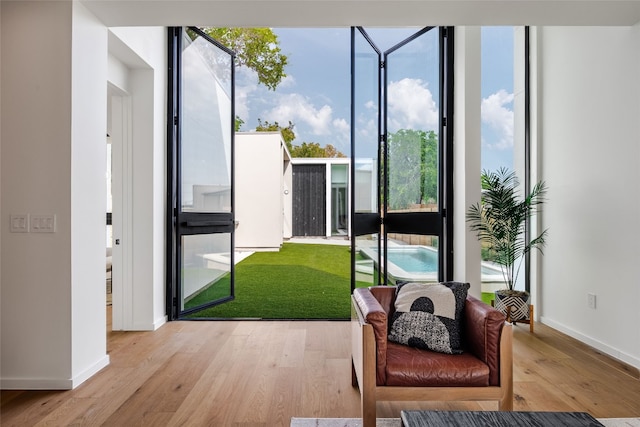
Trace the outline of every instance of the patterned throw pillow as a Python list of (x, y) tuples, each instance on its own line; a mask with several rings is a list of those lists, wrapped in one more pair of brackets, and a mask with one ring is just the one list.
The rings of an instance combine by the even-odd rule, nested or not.
[(407, 283), (399, 286), (395, 304), (395, 309), (388, 339), (395, 342), (419, 348), (450, 354), (457, 354), (462, 353), (461, 333), (461, 319), (470, 283), (449, 282), (430, 284), (420, 283)]

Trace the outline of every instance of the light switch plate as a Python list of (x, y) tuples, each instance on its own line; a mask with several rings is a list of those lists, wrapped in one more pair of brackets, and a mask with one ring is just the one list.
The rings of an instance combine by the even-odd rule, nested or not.
[(31, 232), (36, 233), (54, 233), (56, 230), (56, 216), (53, 214), (40, 214), (36, 215), (31, 215)]
[(29, 214), (11, 214), (10, 217), (10, 232), (15, 233), (29, 233), (30, 223)]

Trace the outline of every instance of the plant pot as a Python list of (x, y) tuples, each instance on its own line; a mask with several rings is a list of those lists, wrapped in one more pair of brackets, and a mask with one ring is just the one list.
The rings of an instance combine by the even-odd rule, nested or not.
[(495, 291), (495, 308), (507, 316), (507, 320), (513, 322), (524, 320), (529, 320), (529, 312), (530, 296), (528, 292), (504, 289)]

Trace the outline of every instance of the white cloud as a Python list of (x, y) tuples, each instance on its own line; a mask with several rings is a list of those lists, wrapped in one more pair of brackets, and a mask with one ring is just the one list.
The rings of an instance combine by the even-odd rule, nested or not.
[[(350, 141), (350, 126), (346, 119), (341, 118), (337, 118), (339, 119), (334, 119), (332, 123), (336, 140), (334, 146), (339, 145), (347, 148)], [(347, 152), (343, 154), (348, 154)]]
[(287, 75), (284, 79), (282, 79), (278, 86), (278, 89), (290, 88), (295, 87), (297, 83), (295, 78), (291, 75)]
[(405, 78), (399, 81), (390, 83), (388, 89), (388, 98), (387, 102), (388, 110), (388, 128), (390, 132), (395, 132), (400, 129), (436, 130), (439, 122), (438, 115), (438, 110), (432, 94), (428, 87), (428, 83), (420, 79)]
[(280, 96), (277, 100), (277, 105), (263, 115), (263, 119), (271, 122), (277, 121), (282, 125), (286, 125), (290, 120), (295, 124), (307, 124), (311, 129), (311, 133), (315, 135), (331, 135), (333, 128), (332, 108), (328, 105), (324, 105), (317, 109), (307, 98), (300, 94), (293, 93)]
[(488, 125), (495, 134), (495, 138), (491, 138), (490, 142), (487, 141), (487, 137), (483, 135), (483, 144), (485, 144), (490, 148), (501, 149), (507, 149), (513, 147), (514, 125), (514, 113), (511, 105), (514, 99), (514, 95), (503, 90), (499, 90), (498, 92), (493, 94), (482, 100), (481, 109), (481, 119), (483, 123)]
[(257, 73), (245, 67), (237, 68), (235, 92), (235, 115), (238, 116), (247, 123), (250, 121), (250, 98), (259, 88), (257, 82)]
[(245, 121), (245, 122), (249, 120), (249, 116), (250, 112), (249, 107), (249, 98), (250, 94), (256, 91), (256, 86), (255, 85), (251, 86), (236, 86), (235, 91), (235, 114)]
[[(395, 132), (401, 129), (436, 130), (439, 122), (439, 114), (437, 106), (432, 94), (428, 87), (428, 83), (420, 79), (405, 78), (401, 80), (390, 83), (388, 89), (387, 115), (389, 132)], [(377, 116), (373, 111), (377, 110), (376, 101), (370, 100), (363, 104), (366, 111), (357, 118), (356, 136), (360, 149), (372, 151), (368, 155), (375, 156), (375, 149), (378, 140), (377, 135), (378, 131)]]

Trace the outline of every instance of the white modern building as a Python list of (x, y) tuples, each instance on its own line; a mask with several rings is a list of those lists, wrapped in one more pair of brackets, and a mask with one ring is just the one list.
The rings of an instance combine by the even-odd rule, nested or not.
[(238, 250), (278, 250), (285, 239), (292, 238), (292, 160), (280, 132), (236, 132), (235, 141), (236, 163), (235, 172), (235, 204), (236, 218), (235, 245)]

